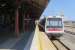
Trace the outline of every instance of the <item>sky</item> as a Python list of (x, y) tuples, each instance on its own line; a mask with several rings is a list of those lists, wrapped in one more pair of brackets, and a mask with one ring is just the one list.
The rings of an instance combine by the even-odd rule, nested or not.
[(42, 12), (41, 18), (43, 18), (43, 16), (47, 16), (60, 15), (60, 12), (64, 11), (63, 12), (63, 13), (65, 17), (64, 16), (65, 20), (74, 20), (75, 22), (75, 0), (51, 0), (48, 4), (46, 8), (43, 13)]

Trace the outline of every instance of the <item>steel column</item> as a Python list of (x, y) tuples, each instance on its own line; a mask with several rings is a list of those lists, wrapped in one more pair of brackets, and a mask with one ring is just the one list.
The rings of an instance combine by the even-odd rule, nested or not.
[(16, 11), (16, 15), (15, 24), (15, 28), (16, 36), (19, 37), (19, 17), (18, 10), (19, 4), (19, 0), (16, 0), (16, 7), (17, 7)]
[(19, 17), (18, 13), (18, 9), (17, 7), (16, 14), (15, 24), (15, 28), (16, 36), (19, 37)]

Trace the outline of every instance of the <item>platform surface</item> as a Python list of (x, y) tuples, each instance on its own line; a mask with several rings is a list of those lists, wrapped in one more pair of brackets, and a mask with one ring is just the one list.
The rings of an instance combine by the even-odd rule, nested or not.
[[(57, 50), (56, 49), (55, 47), (50, 40), (48, 38), (44, 32), (40, 32), (37, 24), (36, 27), (34, 34), (32, 35), (31, 36), (29, 40), (27, 45), (25, 46), (24, 50)], [(33, 35), (34, 35), (34, 36), (33, 37)], [(28, 48), (29, 49), (27, 49), (27, 48)]]

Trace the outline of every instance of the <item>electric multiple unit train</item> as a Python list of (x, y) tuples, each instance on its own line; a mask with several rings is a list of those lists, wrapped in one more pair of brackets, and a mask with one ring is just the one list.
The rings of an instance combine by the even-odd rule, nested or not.
[(63, 35), (64, 31), (64, 24), (63, 17), (59, 16), (49, 16), (47, 17), (46, 17), (40, 21), (40, 24), (44, 26), (45, 30), (44, 28), (44, 31), (49, 37), (59, 37)]
[(47, 18), (46, 16), (45, 27), (45, 33), (50, 37), (61, 37), (59, 36), (63, 35), (64, 31), (64, 26), (63, 17), (59, 16), (48, 16)]

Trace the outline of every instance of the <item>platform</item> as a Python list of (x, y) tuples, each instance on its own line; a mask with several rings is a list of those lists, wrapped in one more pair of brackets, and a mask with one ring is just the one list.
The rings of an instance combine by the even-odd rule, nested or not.
[[(50, 40), (48, 38), (44, 32), (40, 32), (37, 24), (36, 27), (34, 34), (31, 35), (27, 44), (24, 49), (25, 50), (57, 50)], [(33, 37), (33, 35), (34, 35), (34, 36)]]

